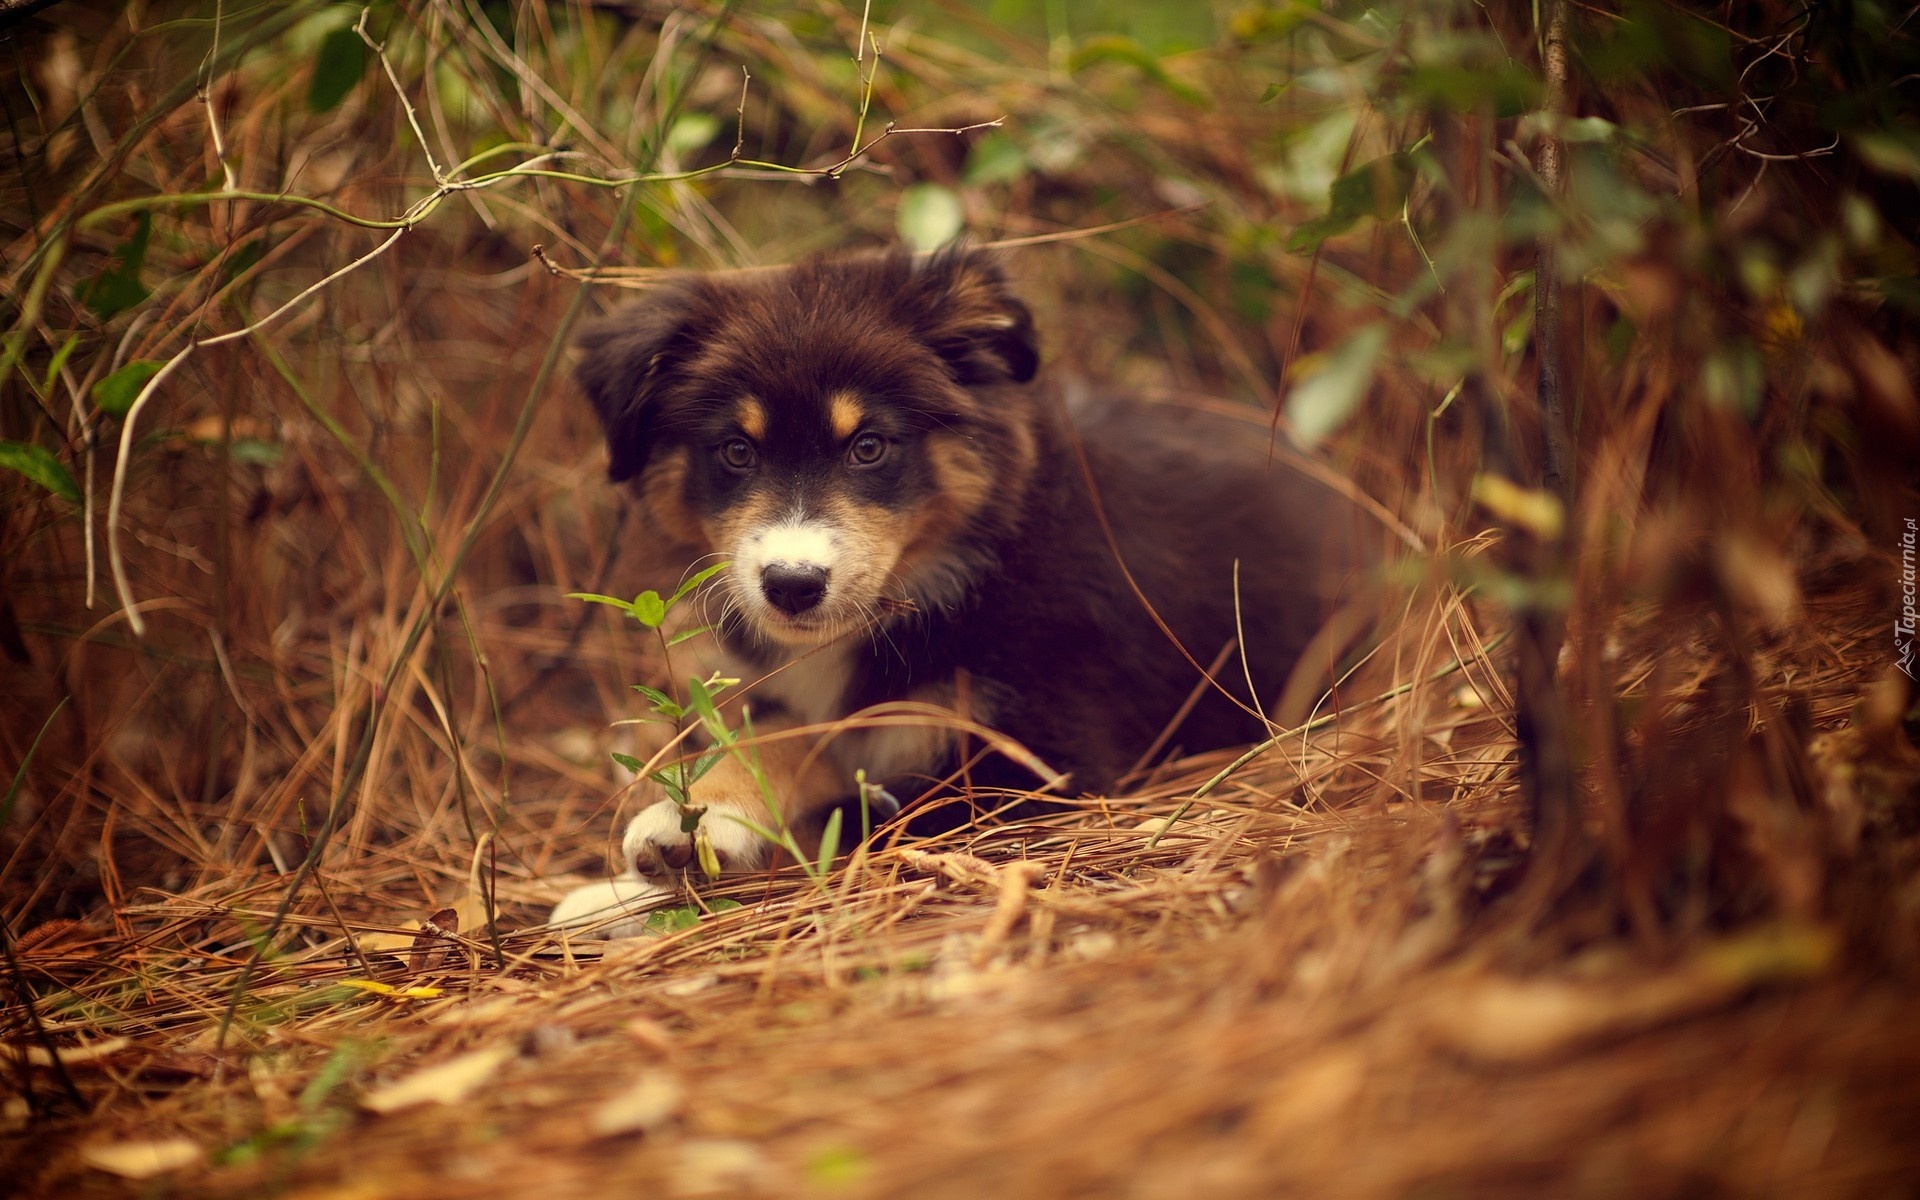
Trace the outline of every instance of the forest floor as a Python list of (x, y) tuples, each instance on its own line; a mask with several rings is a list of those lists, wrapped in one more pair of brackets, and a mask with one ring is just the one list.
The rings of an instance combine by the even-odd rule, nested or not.
[[(649, 937), (593, 943), (527, 927), (576, 876), (500, 875), (500, 934), (394, 936), (421, 909), (417, 875), (403, 868), (324, 873), (300, 948), (242, 970), (286, 883), (265, 875), (190, 894), (127, 896), (112, 930), (56, 922), (19, 939), (23, 967), (89, 1001), (42, 1017), (59, 1059), (30, 1046), (11, 1072), (35, 1093), (9, 1099), (0, 1170), (19, 1195), (395, 1196), (790, 1195), (1888, 1196), (1920, 1182), (1920, 1049), (1911, 970), (1858, 943), (1882, 916), (1817, 912), (1646, 944), (1604, 931), (1541, 939), (1530, 922), (1507, 722), (1495, 674), (1473, 657), (1418, 708), (1389, 700), (1360, 706), (1335, 729), (1271, 748), (1192, 801), (1234, 756), (1187, 761), (1128, 797), (1053, 818), (860, 852), (822, 885), (795, 871), (703, 889), (697, 910)], [(1857, 593), (1808, 601), (1816, 636), (1772, 659), (1826, 735), (1822, 782), (1837, 803), (1912, 794), (1912, 748), (1882, 741), (1863, 702), (1882, 632)], [(1916, 919), (1913, 834), (1869, 821), (1888, 927)], [(435, 899), (472, 913), (471, 893)]]

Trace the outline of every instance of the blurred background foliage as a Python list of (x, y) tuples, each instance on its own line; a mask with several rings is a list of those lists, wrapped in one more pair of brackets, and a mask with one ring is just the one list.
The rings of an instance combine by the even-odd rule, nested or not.
[[(1465, 588), (1488, 614), (1545, 613), (1569, 634), (1559, 711), (1599, 843), (1575, 852), (1566, 877), (1608, 880), (1606, 912), (1648, 928), (1821, 903), (1830, 859), (1727, 837), (1729, 765), (1748, 761), (1791, 820), (1858, 831), (1895, 813), (1898, 795), (1828, 812), (1804, 767), (1813, 718), (1766, 666), (1770, 643), (1806, 631), (1808, 595), (1843, 577), (1892, 604), (1886, 554), (1914, 514), (1920, 54), (1910, 8), (1866, 2), (1604, 0), (1564, 6), (1570, 70), (1560, 111), (1548, 107), (1541, 3), (1143, 2), (622, 3), (605, 0), (106, 4), (71, 0), (4, 19), (0, 405), (0, 743), (13, 785), (0, 831), (7, 913), (81, 914), (147, 884), (184, 892), (287, 871), (331, 836), (348, 862), (406, 847), (417, 879), (463, 879), (478, 828), (497, 829), (515, 879), (583, 866), (608, 831), (603, 724), (632, 713), (621, 685), (646, 674), (643, 651), (560, 597), (621, 586), (619, 521), (589, 417), (563, 380), (567, 328), (658, 268), (745, 266), (889, 240), (1003, 242), (1061, 369), (1273, 408), (1282, 437), (1349, 470), (1422, 548), (1405, 581)], [(1557, 274), (1575, 491), (1543, 490), (1535, 268), (1544, 253)], [(1617, 647), (1634, 635), (1714, 650), (1703, 671), (1620, 679)], [(1554, 553), (1486, 555), (1487, 531)], [(1565, 144), (1563, 179), (1542, 178), (1545, 142)]]

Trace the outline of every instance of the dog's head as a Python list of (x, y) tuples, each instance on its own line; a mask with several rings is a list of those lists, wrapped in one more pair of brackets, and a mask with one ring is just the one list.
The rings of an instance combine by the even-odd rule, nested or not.
[(689, 558), (712, 554), (729, 561), (728, 584), (746, 627), (771, 642), (798, 647), (828, 641), (873, 616), (883, 597), (944, 604), (963, 586), (977, 532), (1016, 501), (1033, 466), (1035, 408), (1020, 386), (1033, 378), (1040, 360), (1031, 318), (987, 255), (957, 248), (920, 260), (901, 252), (815, 260), (785, 269), (677, 277), (584, 331), (577, 377), (607, 429), (613, 480), (630, 483), (656, 532), (685, 548)]

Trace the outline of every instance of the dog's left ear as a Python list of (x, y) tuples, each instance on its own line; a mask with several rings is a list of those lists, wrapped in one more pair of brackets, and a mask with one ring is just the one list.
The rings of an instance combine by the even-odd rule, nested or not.
[(651, 453), (653, 418), (659, 394), (697, 338), (689, 312), (693, 306), (691, 284), (678, 280), (587, 324), (575, 340), (581, 354), (574, 375), (602, 421), (610, 450), (609, 479), (620, 483), (641, 473)]
[(1025, 383), (1036, 375), (1040, 362), (1038, 338), (1029, 309), (1011, 293), (1001, 269), (989, 254), (955, 243), (916, 265), (914, 276), (920, 305), (920, 337), (948, 363), (960, 383), (969, 386), (1005, 381)]

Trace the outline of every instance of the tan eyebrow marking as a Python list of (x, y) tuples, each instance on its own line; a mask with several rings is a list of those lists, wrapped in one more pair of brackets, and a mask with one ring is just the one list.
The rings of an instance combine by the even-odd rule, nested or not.
[(764, 441), (767, 433), (768, 421), (766, 409), (759, 400), (753, 397), (744, 397), (736, 408), (735, 418), (741, 429), (751, 438), (757, 442)]
[(830, 400), (830, 424), (834, 437), (843, 440), (852, 436), (859, 428), (864, 419), (864, 410), (857, 398), (850, 392), (834, 393)]

